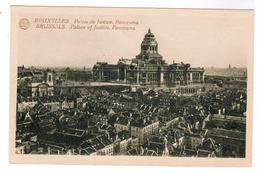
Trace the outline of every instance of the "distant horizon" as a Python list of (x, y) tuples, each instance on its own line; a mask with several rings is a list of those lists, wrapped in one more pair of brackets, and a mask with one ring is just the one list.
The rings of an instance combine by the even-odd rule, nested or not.
[[(34, 67), (37, 68), (68, 68), (66, 67), (73, 68), (81, 68), (83, 69), (85, 67), (87, 69), (93, 68), (93, 65), (92, 67), (88, 66), (64, 66), (60, 65), (62, 66), (43, 66), (39, 65), (41, 66), (37, 65), (18, 65), (18, 67), (24, 66), (26, 68)], [(228, 67), (220, 66), (208, 66), (204, 67), (201, 67), (206, 69), (211, 68), (227, 68), (227, 69), (230, 67), (226, 66)], [(248, 68), (245, 66), (232, 66), (231, 64), (231, 69), (236, 68)], [(191, 63), (191, 68), (194, 67), (196, 68), (197, 67), (193, 66), (192, 65)]]
[[(154, 36), (158, 44), (158, 53), (162, 56), (166, 63), (170, 64), (174, 61), (178, 63), (189, 63), (193, 67), (219, 67), (224, 68), (230, 65), (238, 68), (246, 67), (250, 58), (252, 49), (250, 48), (253, 28), (251, 14), (246, 11), (214, 10), (194, 10), (184, 9), (180, 10), (172, 9), (123, 9), (103, 8), (101, 14), (94, 8), (83, 9), (83, 8), (75, 13), (73, 11), (67, 11), (63, 13), (58, 13), (55, 11), (49, 11), (47, 17), (68, 19), (69, 22), (64, 29), (39, 29), (34, 21), (40, 17), (36, 14), (24, 15), (30, 22), (30, 27), (26, 30), (18, 30), (19, 37), (18, 42), (18, 64), (28, 66), (44, 66), (53, 67), (57, 66), (77, 68), (82, 67), (92, 68), (96, 62), (106, 62), (110, 64), (116, 64), (120, 58), (133, 59), (141, 52), (141, 44), (149, 28)], [(118, 30), (109, 29), (91, 30), (71, 29), (71, 25), (75, 25), (75, 19), (80, 20), (97, 21), (101, 20), (114, 22), (120, 20), (136, 24), (124, 24), (117, 25), (123, 27), (128, 26), (135, 29), (129, 30), (120, 29)], [(80, 23), (81, 26), (93, 26)], [(98, 25), (106, 27), (111, 25)]]

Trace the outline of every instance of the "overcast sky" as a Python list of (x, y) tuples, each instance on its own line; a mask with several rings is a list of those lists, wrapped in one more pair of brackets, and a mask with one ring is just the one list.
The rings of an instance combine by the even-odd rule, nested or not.
[[(248, 46), (252, 39), (252, 22), (251, 13), (246, 10), (193, 10), (149, 9), (87, 9), (70, 9), (66, 8), (58, 11), (54, 8), (49, 11), (45, 9), (36, 9), (35, 12), (27, 13), (21, 13), (17, 19), (26, 18), (30, 21), (30, 26), (27, 30), (18, 29), (18, 65), (33, 66), (65, 66), (92, 67), (98, 61), (116, 63), (120, 57), (133, 59), (140, 52), (140, 45), (149, 27), (155, 36), (159, 46), (158, 50), (167, 63), (178, 62), (190, 63), (194, 67), (226, 67), (230, 64), (237, 67), (247, 67), (247, 57), (248, 59), (252, 50)], [(140, 24), (135, 25), (135, 31), (126, 31), (104, 30), (100, 31), (74, 30), (69, 29), (70, 23), (65, 30), (36, 29), (35, 18), (68, 18), (72, 24), (74, 19), (99, 20), (109, 20), (136, 21)]]

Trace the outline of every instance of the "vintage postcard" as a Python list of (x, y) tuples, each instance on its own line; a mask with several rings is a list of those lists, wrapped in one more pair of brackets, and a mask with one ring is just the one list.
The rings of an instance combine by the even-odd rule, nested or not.
[(79, 164), (104, 165), (193, 166), (246, 167), (252, 166), (252, 132), (253, 46), (254, 10), (165, 9), (147, 8), (98, 8), (76, 7), (39, 7), (11, 6), (11, 67), (10, 88), (10, 163), (50, 164)]

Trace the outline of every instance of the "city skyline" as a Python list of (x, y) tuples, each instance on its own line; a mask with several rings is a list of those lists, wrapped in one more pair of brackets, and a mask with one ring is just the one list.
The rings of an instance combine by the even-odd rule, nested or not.
[[(160, 13), (162, 19), (157, 21), (156, 10), (153, 10), (154, 14), (150, 16), (150, 12), (147, 8), (145, 16), (128, 15), (124, 11), (124, 16), (121, 17), (122, 20), (135, 21), (139, 22), (134, 31), (120, 30), (113, 30), (86, 31), (66, 29), (64, 30), (41, 30), (31, 27), (25, 31), (19, 31), (21, 36), (19, 54), (18, 65), (31, 66), (41, 66), (84, 67), (91, 68), (98, 61), (102, 62), (115, 63), (121, 58), (132, 59), (140, 52), (140, 44), (143, 36), (150, 27), (157, 40), (159, 45), (158, 51), (167, 63), (178, 62), (189, 63), (199, 67), (226, 67), (230, 64), (234, 67), (247, 67), (247, 62), (246, 60), (249, 56), (249, 51), (247, 47), (247, 41), (250, 37), (249, 32), (251, 24), (246, 15), (248, 14), (237, 10), (230, 11), (228, 16), (224, 10), (192, 10), (184, 12), (180, 10), (174, 10), (169, 14), (165, 8), (165, 13)], [(114, 12), (108, 9), (104, 9), (109, 15), (105, 19), (114, 21), (119, 17), (114, 17)], [(99, 20), (97, 15), (90, 14), (88, 19)], [(75, 18), (86, 18), (83, 16), (75, 15)], [(135, 10), (133, 9), (127, 9), (128, 14)], [(74, 18), (69, 18), (72, 23)], [(29, 38), (39, 38), (33, 40)], [(22, 44), (25, 40), (27, 44)], [(37, 57), (37, 61), (33, 60)]]

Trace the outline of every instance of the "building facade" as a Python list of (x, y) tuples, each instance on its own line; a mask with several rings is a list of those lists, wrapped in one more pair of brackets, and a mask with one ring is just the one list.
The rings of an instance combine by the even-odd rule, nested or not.
[(142, 85), (163, 86), (178, 86), (191, 84), (196, 83), (204, 83), (204, 68), (192, 68), (190, 64), (178, 63), (167, 64), (163, 58), (158, 52), (158, 44), (154, 36), (149, 29), (143, 40), (141, 44), (141, 52), (132, 60), (120, 58), (117, 64), (109, 64), (106, 62), (98, 62), (94, 65), (93, 70), (93, 81), (112, 82), (118, 82), (132, 84)]
[(38, 97), (53, 96), (54, 89), (53, 76), (52, 72), (45, 72), (44, 74), (45, 80), (41, 81), (37, 80), (39, 81), (33, 81), (29, 86), (29, 88), (31, 88), (32, 97)]
[(155, 135), (159, 133), (159, 121), (152, 121), (148, 122), (142, 121), (138, 121), (140, 122), (131, 122), (131, 126), (130, 131), (132, 136), (138, 138), (139, 144), (143, 144), (144, 143), (146, 139), (148, 139), (153, 135)]
[(38, 70), (33, 67), (29, 68), (26, 68), (23, 66), (19, 67), (18, 68), (18, 79), (17, 83), (18, 87), (18, 94), (19, 94), (24, 97), (32, 97), (32, 98), (36, 97), (40, 97), (53, 96), (54, 94), (54, 73), (50, 69), (42, 70)]

